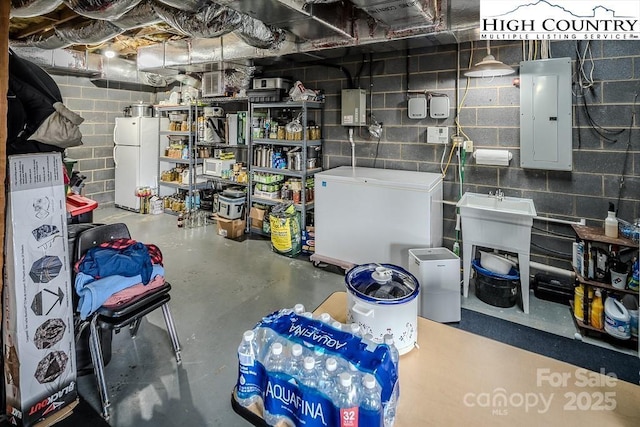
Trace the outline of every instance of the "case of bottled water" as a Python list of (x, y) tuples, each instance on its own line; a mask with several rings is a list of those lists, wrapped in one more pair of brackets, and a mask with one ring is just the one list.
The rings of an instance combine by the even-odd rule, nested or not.
[(393, 344), (376, 344), (361, 337), (357, 328), (350, 325), (340, 325), (327, 316), (315, 318), (291, 309), (282, 309), (263, 318), (255, 327), (252, 334), (245, 333), (238, 350), (239, 372), (235, 395), (238, 403), (260, 412), (266, 422), (271, 425), (334, 427), (390, 427), (394, 421), (395, 408), (397, 404), (398, 370)]

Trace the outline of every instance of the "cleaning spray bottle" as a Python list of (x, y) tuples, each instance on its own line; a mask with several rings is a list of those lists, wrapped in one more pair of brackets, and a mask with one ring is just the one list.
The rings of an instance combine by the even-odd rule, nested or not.
[(595, 289), (595, 295), (591, 304), (591, 310), (590, 323), (594, 328), (603, 329), (603, 316), (604, 306), (602, 300), (602, 295), (600, 289)]
[(608, 214), (604, 222), (605, 226), (605, 234), (607, 237), (618, 238), (618, 221), (616, 217), (614, 205), (613, 203), (609, 203), (609, 207)]

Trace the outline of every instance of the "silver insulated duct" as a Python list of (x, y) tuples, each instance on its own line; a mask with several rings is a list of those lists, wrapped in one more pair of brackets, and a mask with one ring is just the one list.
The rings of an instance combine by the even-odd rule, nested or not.
[(438, 0), (351, 0), (355, 6), (363, 10), (377, 21), (382, 23), (389, 27), (393, 30), (429, 26), (436, 24), (435, 20), (438, 15)]
[(142, 0), (62, 0), (68, 8), (80, 15), (94, 19), (107, 20), (114, 20), (120, 18), (127, 12), (136, 6)]
[(25, 18), (34, 17), (44, 15), (53, 11), (62, 3), (62, 0), (11, 0), (10, 17)]

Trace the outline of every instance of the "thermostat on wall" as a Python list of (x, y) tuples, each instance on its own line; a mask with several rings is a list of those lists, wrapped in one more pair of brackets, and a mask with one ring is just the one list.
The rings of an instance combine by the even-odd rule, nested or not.
[(427, 101), (425, 97), (416, 97), (412, 98), (409, 98), (408, 103), (408, 117), (411, 119), (421, 119), (426, 118), (427, 114)]

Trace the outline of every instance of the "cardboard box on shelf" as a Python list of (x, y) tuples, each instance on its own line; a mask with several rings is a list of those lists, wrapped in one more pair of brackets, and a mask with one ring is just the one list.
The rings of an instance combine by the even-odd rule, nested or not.
[(235, 239), (240, 237), (244, 234), (246, 225), (246, 220), (242, 219), (236, 219), (232, 220), (220, 217), (219, 215), (216, 215), (216, 218), (218, 234), (224, 237), (231, 239)]
[(249, 215), (251, 222), (251, 227), (256, 228), (262, 230), (263, 228), (264, 219), (266, 214), (266, 210), (256, 207), (252, 207), (250, 210), (250, 215)]
[(311, 254), (315, 253), (315, 228), (312, 226), (307, 226), (305, 230), (302, 230), (302, 237), (301, 241), (302, 245), (302, 252), (304, 253)]
[(76, 368), (70, 258), (67, 233), (67, 216), (63, 178), (63, 163), (60, 153), (41, 153), (35, 154), (8, 156), (8, 197), (6, 222), (5, 277), (3, 317), (3, 352), (5, 356), (4, 371), (7, 416), (11, 425), (29, 426), (50, 424), (54, 418), (74, 405), (77, 399)]

